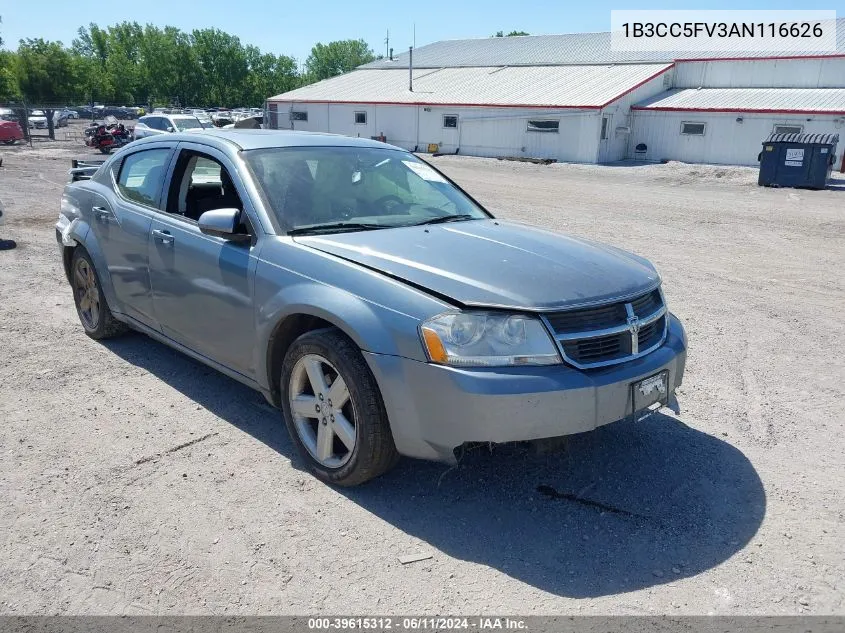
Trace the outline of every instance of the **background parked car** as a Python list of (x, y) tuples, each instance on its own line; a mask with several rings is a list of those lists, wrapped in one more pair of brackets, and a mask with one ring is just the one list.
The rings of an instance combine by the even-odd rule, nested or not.
[(68, 117), (67, 113), (61, 110), (55, 110), (53, 114), (53, 124), (54, 128), (65, 127), (68, 125), (69, 115)]
[(154, 114), (145, 116), (140, 118), (134, 128), (134, 138), (138, 139), (156, 135), (177, 132), (181, 132), (204, 129), (203, 125), (197, 117), (191, 115), (171, 114)]
[(20, 118), (17, 113), (13, 109), (9, 108), (0, 108), (0, 121), (8, 121), (19, 122)]
[(25, 139), (20, 125), (16, 121), (0, 120), (0, 142), (9, 145), (13, 145), (16, 141)]
[(30, 110), (28, 117), (28, 127), (35, 129), (46, 129), (48, 126), (46, 115), (43, 110)]
[(129, 109), (124, 107), (106, 106), (101, 111), (101, 116), (113, 116), (120, 120), (135, 119), (135, 113)]

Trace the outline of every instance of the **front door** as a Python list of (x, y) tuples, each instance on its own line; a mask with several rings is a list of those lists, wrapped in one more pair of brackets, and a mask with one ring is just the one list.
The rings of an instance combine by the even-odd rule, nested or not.
[(257, 259), (258, 242), (235, 242), (202, 233), (197, 222), (202, 212), (222, 208), (240, 208), (249, 231), (254, 235), (255, 222), (250, 221), (242, 200), (248, 199), (232, 165), (223, 155), (207, 147), (180, 143), (180, 151), (169, 187), (166, 210), (153, 218), (150, 229), (149, 252), (150, 274), (155, 314), (165, 335), (193, 350), (245, 376), (255, 377), (255, 335), (253, 283)]

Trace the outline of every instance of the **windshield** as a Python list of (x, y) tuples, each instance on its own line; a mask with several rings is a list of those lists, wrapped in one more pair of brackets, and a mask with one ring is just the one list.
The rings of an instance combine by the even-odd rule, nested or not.
[(202, 126), (198, 119), (194, 117), (174, 118), (172, 120), (174, 125), (178, 131), (183, 131), (193, 129), (202, 129)]
[(435, 170), (412, 154), (393, 149), (350, 147), (291, 147), (247, 151), (243, 154), (279, 223), (286, 232), (324, 226), (328, 230), (389, 228), (434, 222), (485, 219), (490, 216)]

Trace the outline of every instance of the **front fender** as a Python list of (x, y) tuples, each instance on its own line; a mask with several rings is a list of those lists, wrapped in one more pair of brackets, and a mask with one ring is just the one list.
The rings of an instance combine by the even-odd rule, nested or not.
[(258, 376), (269, 381), (271, 360), (266, 353), (270, 346), (277, 328), (289, 317), (296, 315), (306, 315), (320, 318), (333, 325), (350, 337), (361, 350), (392, 356), (402, 356), (424, 361), (425, 357), (417, 332), (418, 319), (390, 308), (363, 299), (343, 289), (314, 281), (302, 281), (279, 289), (277, 293), (258, 302), (257, 323), (258, 344), (256, 363)]

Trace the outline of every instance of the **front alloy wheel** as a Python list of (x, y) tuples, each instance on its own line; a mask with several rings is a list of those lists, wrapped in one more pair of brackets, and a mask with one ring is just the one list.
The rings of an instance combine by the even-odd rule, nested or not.
[(282, 399), (283, 416), (290, 435), (310, 470), (321, 480), (337, 485), (352, 486), (365, 482), (389, 470), (399, 460), (389, 422), (377, 383), (359, 348), (342, 332), (333, 327), (304, 333), (292, 343), (285, 354), (279, 383)]
[(294, 365), (290, 380), (289, 395), (290, 406), (297, 434), (310, 455), (322, 465), (328, 468), (338, 468), (347, 463), (354, 450), (356, 442), (355, 411), (346, 383), (337, 370), (328, 360), (318, 354), (309, 354), (300, 358)]

